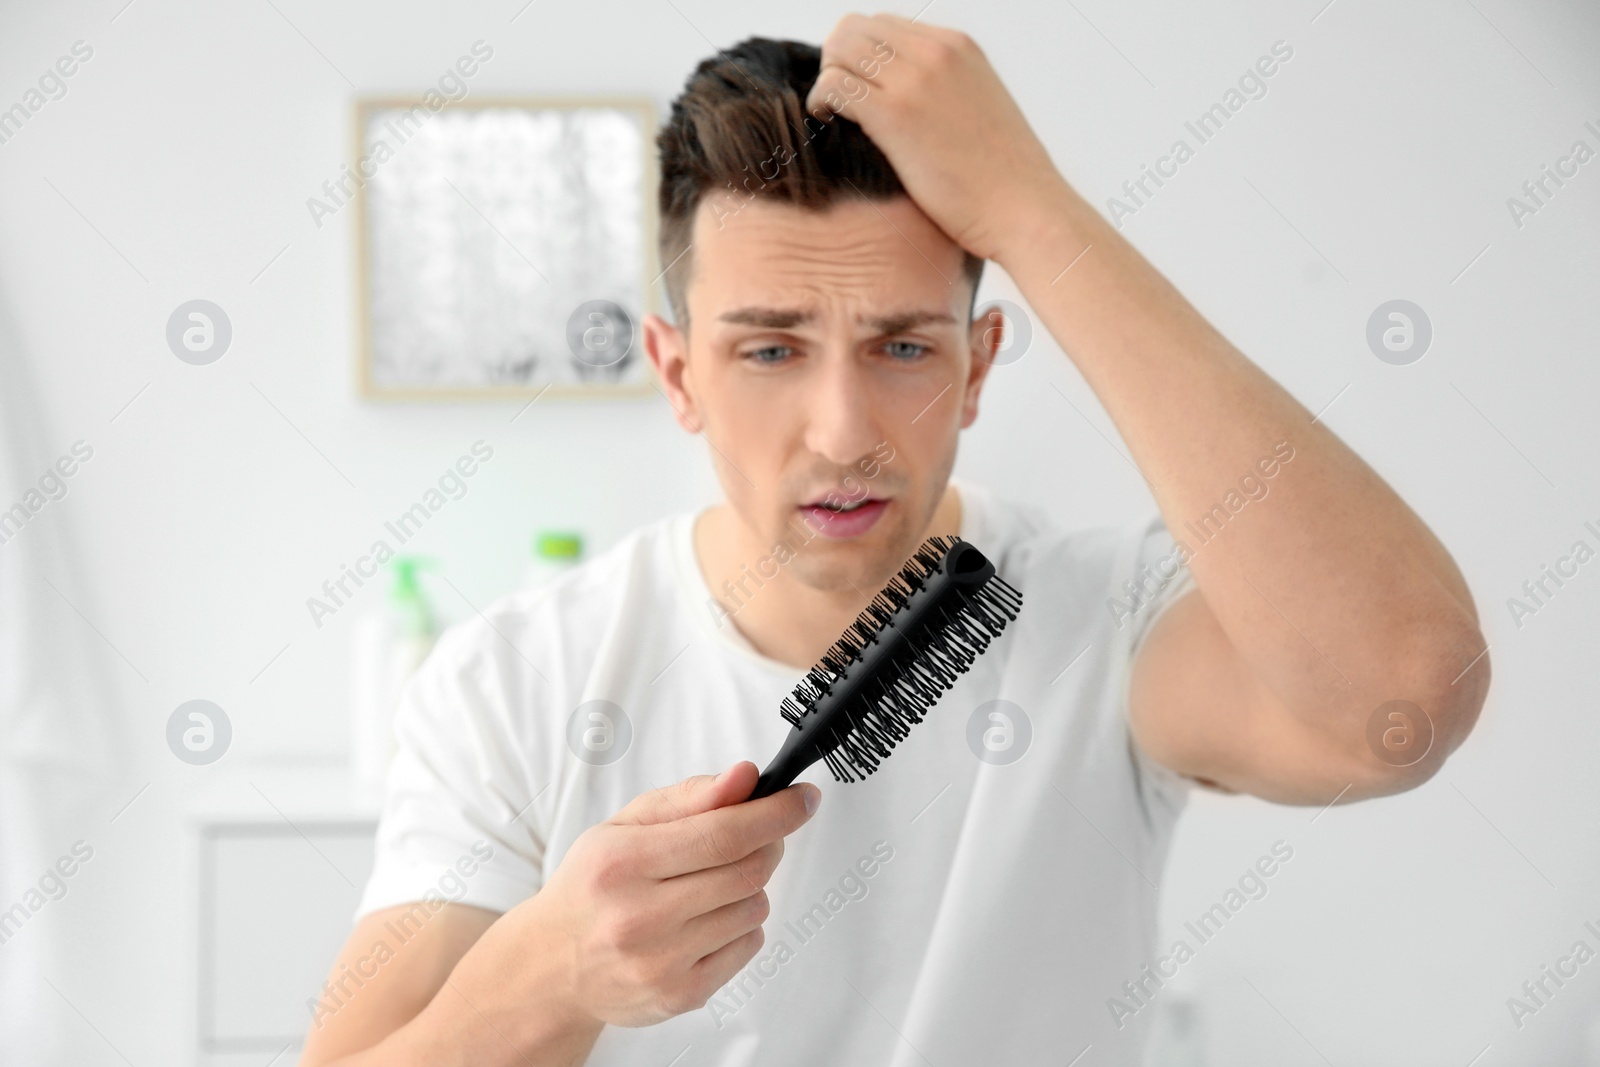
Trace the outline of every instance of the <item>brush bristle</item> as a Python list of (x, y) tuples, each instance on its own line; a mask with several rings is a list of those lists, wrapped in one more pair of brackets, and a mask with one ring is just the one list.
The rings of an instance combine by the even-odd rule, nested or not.
[[(847, 725), (824, 759), (837, 781), (852, 782), (871, 774), (892, 749), (971, 665), (1021, 608), (1021, 594), (996, 574), (976, 589), (935, 606), (931, 615), (909, 630), (894, 630), (904, 640), (884, 669), (878, 669), (865, 690), (852, 699), (843, 716)], [(783, 717), (796, 728), (828, 692), (830, 684), (861, 658), (863, 651), (877, 642), (892, 618), (941, 567), (960, 539), (935, 536), (926, 541), (805, 676), (782, 706)]]

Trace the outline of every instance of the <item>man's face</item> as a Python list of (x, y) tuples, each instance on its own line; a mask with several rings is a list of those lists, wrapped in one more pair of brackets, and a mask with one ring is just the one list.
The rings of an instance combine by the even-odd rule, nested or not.
[(746, 547), (765, 553), (782, 540), (797, 550), (786, 571), (817, 589), (874, 591), (918, 545), (941, 500), (955, 459), (959, 430), (972, 423), (988, 362), (973, 355), (999, 343), (998, 331), (967, 321), (970, 292), (962, 267), (963, 252), (905, 196), (885, 201), (846, 199), (820, 213), (758, 198), (732, 215), (701, 206), (692, 236), (692, 274), (687, 288), (688, 336), (653, 315), (646, 323), (647, 347), (683, 426), (706, 434), (724, 493), (742, 525)]

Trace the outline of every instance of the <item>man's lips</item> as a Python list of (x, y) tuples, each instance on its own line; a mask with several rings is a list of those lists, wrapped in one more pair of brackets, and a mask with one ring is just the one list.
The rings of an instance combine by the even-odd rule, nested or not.
[(835, 510), (818, 503), (801, 505), (799, 509), (808, 525), (824, 536), (835, 539), (847, 539), (861, 535), (874, 526), (890, 503), (886, 499), (868, 498), (858, 503), (848, 503), (843, 506), (845, 510)]
[(817, 496), (800, 507), (824, 509), (837, 512), (852, 510), (863, 504), (873, 502), (882, 502), (880, 498), (864, 497), (858, 498), (848, 497), (839, 491), (828, 491)]

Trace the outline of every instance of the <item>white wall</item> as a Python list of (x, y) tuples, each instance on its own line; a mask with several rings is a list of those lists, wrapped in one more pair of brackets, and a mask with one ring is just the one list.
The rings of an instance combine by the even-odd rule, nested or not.
[[(1536, 216), (1514, 226), (1505, 199), (1600, 123), (1600, 12), (1581, 0), (1183, 5), (939, 3), (923, 17), (974, 33), (1075, 185), (1103, 203), (1280, 38), (1295, 57), (1124, 229), (1222, 331), (1315, 411), (1365, 456), (1441, 535), (1471, 580), (1491, 643), (1496, 686), (1474, 736), (1436, 779), (1411, 795), (1324, 812), (1200, 795), (1182, 824), (1165, 884), (1166, 941), (1281, 837), (1296, 857), (1184, 973), (1205, 1003), (1214, 1063), (1466, 1065), (1580, 1062), (1581, 1024), (1600, 1015), (1600, 965), (1589, 966), (1518, 1032), (1504, 1000), (1600, 920), (1596, 684), (1588, 668), (1600, 613), (1600, 565), (1589, 567), (1536, 617), (1514, 626), (1504, 602), (1600, 517), (1593, 411), (1600, 300), (1600, 162), (1591, 162)], [(0, 154), (0, 344), (14, 347), (35, 379), (45, 462), (85, 439), (95, 456), (6, 553), (28, 554), (69, 528), (79, 540), (82, 602), (48, 620), (94, 648), (128, 725), (117, 776), (97, 780), (82, 813), (40, 835), (47, 853), (91, 835), (99, 851), (67, 899), (36, 920), (58, 947), (47, 989), (1, 1005), (58, 1019), (67, 1063), (173, 1062), (184, 1050), (176, 1006), (188, 965), (176, 939), (176, 814), (207, 771), (173, 761), (162, 728), (178, 702), (205, 696), (229, 711), (238, 764), (342, 759), (349, 610), (315, 630), (303, 602), (478, 437), (494, 443), (495, 459), (419, 539), (470, 602), (482, 605), (517, 579), (533, 527), (577, 524), (601, 547), (644, 520), (710, 500), (717, 491), (699, 442), (679, 432), (663, 401), (541, 402), (512, 425), (519, 404), (377, 405), (353, 396), (352, 237), (347, 213), (318, 230), (304, 204), (348, 157), (352, 95), (422, 88), (480, 37), (496, 50), (472, 84), (474, 93), (648, 93), (663, 107), (700, 57), (751, 33), (821, 40), (843, 7), (709, 2), (373, 4), (106, 2), (8, 7), (0, 17), (0, 108), (80, 39), (95, 52)], [(1116, 433), (1071, 364), (1042, 335), (1025, 359), (995, 375), (983, 417), (964, 442), (961, 473), (1045, 505), (1070, 524), (1124, 522), (1154, 507), (1143, 485), (1100, 435)], [(167, 314), (194, 296), (222, 304), (235, 326), (231, 352), (209, 368), (179, 364), (163, 345)], [(1368, 313), (1395, 296), (1419, 302), (1435, 323), (1434, 349), (1410, 367), (1382, 365), (1363, 343)], [(981, 296), (1018, 297), (993, 266)], [(457, 617), (472, 609), (436, 582), (440, 605)]]

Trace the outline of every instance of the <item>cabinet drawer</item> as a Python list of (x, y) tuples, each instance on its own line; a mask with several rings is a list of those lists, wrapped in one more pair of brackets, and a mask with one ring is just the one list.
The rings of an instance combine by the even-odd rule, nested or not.
[(201, 901), (199, 939), (198, 1044), (204, 1054), (256, 1053), (277, 1054), (289, 1044), (298, 1050), (313, 1016), (308, 1003), (317, 997), (338, 949), (350, 934), (351, 918), (373, 863), (375, 823), (364, 821), (314, 822), (301, 820), (294, 825), (210, 824), (201, 832), (199, 856)]

